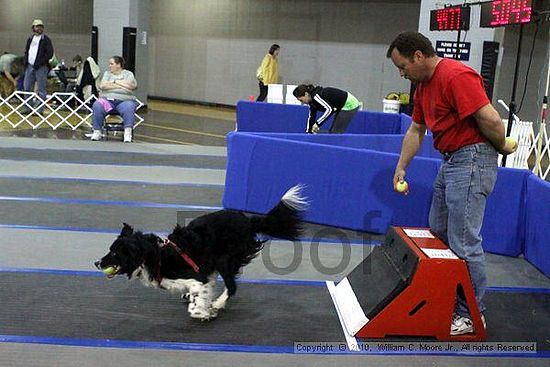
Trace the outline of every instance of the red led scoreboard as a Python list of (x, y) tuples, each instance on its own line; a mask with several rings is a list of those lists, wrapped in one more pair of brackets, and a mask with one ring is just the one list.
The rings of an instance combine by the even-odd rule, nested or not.
[[(533, 9), (533, 0), (493, 0), (480, 3), (481, 8), (480, 27), (485, 27), (487, 28), (529, 23), (532, 21)], [(470, 16), (470, 6), (451, 6), (430, 11), (430, 31), (450, 31), (469, 30)]]
[(480, 27), (496, 27), (517, 24), (522, 24), (531, 22), (532, 14), (532, 0), (495, 0), (481, 4), (481, 14)]
[(456, 6), (452, 7), (448, 7), (440, 9), (431, 10), (430, 17), (430, 31), (444, 31), (467, 30), (469, 29), (470, 17), (470, 7), (464, 6)]

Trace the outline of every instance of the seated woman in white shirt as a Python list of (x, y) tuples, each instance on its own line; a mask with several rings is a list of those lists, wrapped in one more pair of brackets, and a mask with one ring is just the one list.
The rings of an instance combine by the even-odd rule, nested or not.
[(134, 122), (135, 122), (136, 98), (133, 91), (137, 88), (137, 83), (132, 72), (123, 68), (126, 61), (120, 56), (113, 56), (109, 61), (109, 71), (105, 72), (99, 87), (100, 91), (100, 98), (92, 105), (93, 113), (92, 119), (93, 129), (93, 133), (90, 140), (101, 140), (102, 135), (101, 130), (103, 126), (106, 115), (115, 109), (122, 118), (124, 127), (124, 142), (131, 142)]

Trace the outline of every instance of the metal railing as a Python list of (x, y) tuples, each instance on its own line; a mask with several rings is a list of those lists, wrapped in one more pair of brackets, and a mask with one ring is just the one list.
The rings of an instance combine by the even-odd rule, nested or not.
[[(528, 169), (538, 176), (545, 180), (550, 179), (550, 137), (547, 132), (546, 127), (546, 122), (544, 116), (539, 127), (539, 132), (535, 135), (533, 126), (533, 122), (523, 121), (514, 113), (510, 135), (518, 141), (518, 150), (514, 153), (507, 156), (507, 167), (520, 168)], [(502, 99), (497, 102), (508, 111), (508, 107)], [(503, 119), (506, 130), (508, 126), (508, 120)], [(499, 154), (499, 166), (502, 158)]]
[[(18, 128), (25, 124), (36, 130), (46, 124), (54, 130), (66, 125), (74, 131), (84, 124), (91, 128), (92, 111), (91, 106), (97, 98), (93, 95), (85, 100), (80, 99), (73, 93), (56, 92), (50, 95), (44, 100), (35, 93), (31, 92), (16, 91), (5, 99), (0, 96), (0, 126), (5, 123), (14, 128)], [(144, 119), (136, 113), (145, 104), (136, 98), (137, 105), (136, 108), (134, 128), (138, 126)], [(122, 120), (121, 116), (115, 115), (121, 122)]]

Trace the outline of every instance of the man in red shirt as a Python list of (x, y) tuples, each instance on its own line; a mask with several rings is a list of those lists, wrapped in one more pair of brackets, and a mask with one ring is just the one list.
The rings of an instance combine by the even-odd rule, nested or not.
[[(513, 148), (505, 144), (505, 131), (501, 118), (490, 102), (483, 87), (482, 78), (476, 71), (458, 61), (438, 57), (429, 39), (417, 32), (406, 32), (397, 36), (388, 48), (387, 55), (399, 70), (401, 76), (416, 84), (412, 123), (405, 136), (393, 179), (394, 189), (398, 182), (403, 182), (406, 175), (406, 168), (420, 147), (428, 127), (433, 133), (434, 145), (443, 155), (443, 161), (433, 187), (433, 197), (429, 217), (431, 231), (446, 243), (461, 258), (467, 263), (483, 322), (485, 325), (483, 298), (486, 287), (485, 259), (480, 234), (487, 195), (491, 193), (496, 182), (498, 153), (509, 154), (513, 152)], [(451, 325), (450, 335), (459, 335), (474, 332), (473, 325), (465, 300), (458, 294), (458, 301)]]

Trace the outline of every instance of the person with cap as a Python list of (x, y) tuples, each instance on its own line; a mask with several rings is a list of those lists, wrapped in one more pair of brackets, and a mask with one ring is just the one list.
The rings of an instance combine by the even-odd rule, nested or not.
[[(26, 43), (24, 60), (25, 64), (24, 87), (25, 91), (29, 92), (33, 91), (35, 82), (38, 88), (38, 96), (44, 101), (47, 96), (47, 80), (49, 69), (49, 60), (54, 56), (54, 50), (52, 42), (50, 38), (44, 34), (44, 25), (43, 21), (39, 19), (35, 19), (32, 23), (32, 28), (33, 34), (28, 38)], [(43, 111), (44, 106), (39, 107), (39, 112)]]

